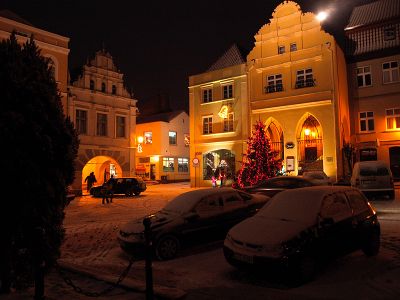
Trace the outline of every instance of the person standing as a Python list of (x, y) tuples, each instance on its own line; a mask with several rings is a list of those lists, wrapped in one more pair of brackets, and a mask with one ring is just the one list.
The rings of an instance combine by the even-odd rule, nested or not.
[(90, 192), (90, 190), (94, 183), (98, 181), (97, 180), (94, 174), (94, 172), (92, 172), (85, 178), (85, 182), (87, 182), (87, 192)]
[(225, 174), (224, 170), (221, 170), (220, 173), (220, 187), (222, 187), (224, 183), (225, 175)]
[(217, 180), (215, 176), (212, 176), (211, 180), (212, 182), (212, 187), (215, 188), (217, 184)]

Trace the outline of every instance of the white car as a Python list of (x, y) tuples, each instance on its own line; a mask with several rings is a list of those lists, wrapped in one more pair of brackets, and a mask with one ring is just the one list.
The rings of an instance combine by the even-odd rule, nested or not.
[(307, 179), (314, 183), (316, 185), (331, 185), (333, 184), (331, 179), (322, 171), (305, 171), (302, 176)]

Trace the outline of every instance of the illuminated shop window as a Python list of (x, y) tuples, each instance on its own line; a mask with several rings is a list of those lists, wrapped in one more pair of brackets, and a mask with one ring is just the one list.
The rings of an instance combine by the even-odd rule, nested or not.
[(144, 132), (144, 143), (147, 144), (152, 144), (152, 132)]
[(211, 151), (203, 155), (203, 180), (211, 180), (213, 176), (218, 178), (222, 171), (226, 179), (232, 179), (235, 174), (235, 154), (229, 150), (225, 149), (218, 149), (220, 150)]
[(390, 109), (386, 109), (386, 119), (387, 129), (390, 130), (399, 130), (400, 128), (400, 108), (394, 108)]
[(187, 158), (178, 158), (178, 172), (189, 172), (189, 159)]

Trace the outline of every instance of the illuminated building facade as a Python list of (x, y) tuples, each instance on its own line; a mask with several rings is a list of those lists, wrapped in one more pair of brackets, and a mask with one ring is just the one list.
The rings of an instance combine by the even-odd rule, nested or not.
[(384, 160), (389, 164), (395, 178), (400, 179), (400, 2), (396, 0), (382, 0), (354, 8), (345, 31), (347, 39), (346, 52), (349, 61), (348, 70), (349, 94), (352, 119), (351, 128), (352, 140), (355, 150), (354, 160)]
[(126, 90), (123, 79), (123, 75), (115, 65), (112, 57), (105, 49), (96, 52), (94, 57), (82, 68), (82, 72), (69, 88), (69, 92), (67, 100), (68, 114), (73, 121), (79, 134), (80, 144), (76, 166), (76, 177), (73, 186), (74, 190), (85, 190), (85, 178), (93, 171), (97, 180), (97, 184), (101, 184), (112, 175), (115, 177), (130, 176), (135, 173), (136, 130), (137, 100), (132, 98), (131, 94)]
[(185, 181), (189, 180), (189, 146), (190, 142), (189, 129), (189, 115), (184, 111), (173, 111), (144, 116), (137, 117), (136, 133), (137, 137), (136, 170), (136, 175), (140, 176), (147, 180), (161, 180), (162, 182), (181, 181)]
[[(345, 177), (347, 172), (342, 146), (350, 141), (350, 127), (345, 58), (334, 37), (322, 30), (320, 22), (313, 13), (303, 13), (295, 2), (285, 1), (276, 8), (269, 23), (263, 26), (255, 36), (255, 44), (244, 62), (230, 58), (225, 60), (231, 64), (226, 67), (189, 77), (189, 93), (191, 124), (191, 159), (198, 158), (200, 163), (197, 167), (191, 166), (191, 186), (211, 186), (211, 174), (222, 167), (221, 160), (231, 169), (235, 166), (235, 170), (228, 170), (232, 174), (241, 168), (242, 155), (246, 149), (246, 141), (255, 122), (259, 120), (265, 123), (272, 146), (278, 153), (277, 158), (281, 158), (286, 169), (293, 176), (308, 170), (323, 170), (331, 178)], [(225, 117), (224, 106), (233, 114), (233, 126), (227, 132), (225, 124), (229, 124), (229, 117)], [(233, 93), (229, 94), (230, 88), (224, 87), (231, 84)], [(231, 96), (225, 99), (226, 93)], [(208, 164), (213, 172), (209, 172)]]

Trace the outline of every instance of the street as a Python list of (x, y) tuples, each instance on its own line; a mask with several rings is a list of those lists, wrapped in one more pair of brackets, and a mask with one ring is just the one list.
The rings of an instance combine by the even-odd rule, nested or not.
[[(153, 274), (155, 285), (177, 288), (187, 293), (186, 299), (284, 299), (397, 299), (400, 295), (397, 283), (400, 273), (400, 190), (396, 189), (396, 200), (371, 200), (373, 206), (377, 209), (381, 225), (381, 250), (377, 257), (368, 258), (360, 250), (330, 263), (321, 270), (314, 281), (297, 288), (289, 288), (267, 276), (256, 275), (236, 270), (225, 261), (221, 247), (222, 241), (185, 250), (176, 260), (153, 262)], [(116, 239), (116, 234), (121, 225), (133, 218), (141, 217), (159, 210), (176, 195), (190, 190), (188, 183), (149, 185), (147, 191), (137, 197), (118, 196), (114, 198), (113, 203), (106, 205), (101, 205), (101, 199), (88, 196), (77, 197), (67, 208), (65, 221), (66, 239), (62, 248), (61, 263), (84, 266), (93, 270), (118, 276), (128, 264), (128, 256), (120, 249)], [(58, 299), (89, 299), (88, 297), (77, 294), (53, 273), (49, 275), (47, 294)], [(99, 299), (144, 299), (144, 294), (118, 288), (108, 296), (99, 297)], [(99, 283), (77, 276), (76, 285), (81, 285), (84, 290), (101, 290), (107, 287), (106, 283)], [(145, 282), (144, 261), (136, 261), (127, 277)]]

